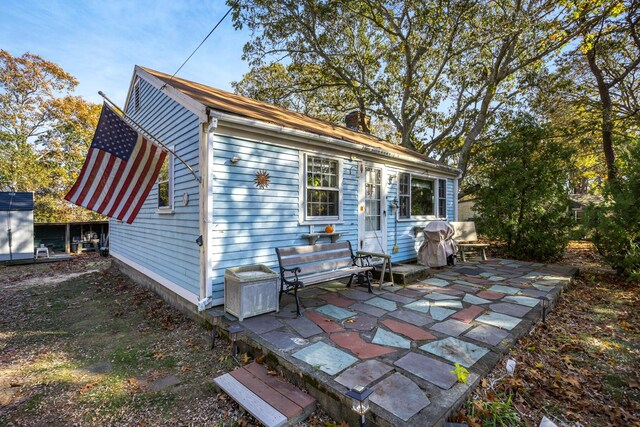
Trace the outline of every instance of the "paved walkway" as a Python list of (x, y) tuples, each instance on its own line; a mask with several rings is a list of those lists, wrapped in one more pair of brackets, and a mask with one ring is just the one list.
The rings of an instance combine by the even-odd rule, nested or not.
[[(330, 415), (338, 420), (352, 416), (344, 392), (357, 385), (372, 387), (376, 391), (371, 395), (372, 409), (368, 415), (369, 422), (380, 425), (432, 425), (440, 423), (465, 401), (467, 395), (485, 374), (494, 367), (500, 356), (541, 317), (541, 297), (548, 297), (553, 305), (559, 294), (570, 282), (577, 269), (567, 267), (503, 260), (491, 260), (486, 262), (467, 262), (454, 267), (433, 270), (433, 277), (404, 287), (384, 287), (382, 291), (374, 287), (374, 294), (367, 293), (365, 288), (347, 288), (341, 282), (331, 282), (306, 288), (300, 293), (302, 305), (306, 308), (302, 316), (295, 318), (295, 304), (283, 297), (284, 306), (280, 312), (247, 319), (242, 323), (247, 330), (243, 338), (250, 345), (275, 354), (280, 364), (296, 375)], [(470, 371), (467, 384), (458, 383), (452, 371), (456, 362)]]

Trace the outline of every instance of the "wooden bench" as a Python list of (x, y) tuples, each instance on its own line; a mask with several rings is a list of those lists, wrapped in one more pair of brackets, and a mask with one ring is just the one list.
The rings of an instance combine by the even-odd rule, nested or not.
[(485, 262), (487, 259), (486, 252), (486, 248), (490, 246), (489, 244), (479, 243), (476, 230), (475, 223), (471, 221), (465, 222), (451, 222), (455, 229), (454, 239), (457, 243), (459, 249), (462, 262), (465, 262), (465, 249), (480, 249), (482, 253), (482, 258)]
[(372, 293), (370, 272), (374, 270), (372, 266), (363, 266), (363, 260), (371, 257), (367, 255), (354, 255), (350, 241), (342, 242), (282, 248), (276, 248), (281, 276), (281, 286), (279, 297), (280, 299), (283, 293), (291, 294), (292, 290), (296, 301), (296, 312), (300, 315), (299, 301), (297, 293), (298, 288), (331, 280), (349, 277), (348, 287), (350, 287), (354, 277), (360, 277), (368, 282), (368, 291)]

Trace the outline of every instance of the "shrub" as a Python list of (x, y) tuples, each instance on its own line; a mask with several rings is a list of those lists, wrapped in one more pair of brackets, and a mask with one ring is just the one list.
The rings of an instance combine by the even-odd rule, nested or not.
[(480, 181), (484, 183), (478, 193), (476, 209), (480, 217), (478, 221), (480, 230), (490, 238), (504, 242), (506, 255), (515, 258), (545, 261), (561, 256), (568, 242), (568, 235), (571, 222), (568, 214), (569, 202), (566, 186), (570, 164), (571, 152), (550, 137), (550, 130), (540, 125), (529, 115), (521, 115), (509, 122), (510, 128), (498, 142), (488, 147), (479, 157), (478, 165)]
[(636, 160), (640, 158), (640, 141), (630, 144), (629, 150), (621, 155), (618, 163), (619, 177), (618, 181), (613, 185), (609, 184), (605, 187), (605, 202), (603, 206), (592, 209), (588, 216), (589, 220), (588, 225), (593, 229), (593, 240), (596, 246), (607, 262), (621, 274), (632, 280), (640, 280), (640, 163)]

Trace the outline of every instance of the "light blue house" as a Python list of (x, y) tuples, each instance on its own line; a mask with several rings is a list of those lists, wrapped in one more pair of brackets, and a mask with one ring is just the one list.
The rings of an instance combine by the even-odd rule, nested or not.
[[(264, 103), (141, 67), (136, 66), (125, 107), (127, 114), (176, 152), (202, 178), (200, 183), (181, 162), (169, 155), (164, 171), (132, 224), (110, 221), (110, 251), (120, 268), (193, 310), (198, 302), (206, 299), (214, 305), (223, 304), (223, 277), (226, 268), (257, 263), (277, 268), (276, 247), (310, 244), (309, 234), (324, 232), (326, 226), (333, 225), (341, 240), (350, 240), (354, 249), (391, 254), (394, 263), (417, 258), (414, 228), (436, 219), (457, 220), (457, 188), (458, 170), (401, 147), (386, 142), (366, 133), (335, 125)], [(363, 121), (357, 112), (348, 116), (357, 125)], [(329, 241), (330, 236), (321, 236), (317, 243)]]

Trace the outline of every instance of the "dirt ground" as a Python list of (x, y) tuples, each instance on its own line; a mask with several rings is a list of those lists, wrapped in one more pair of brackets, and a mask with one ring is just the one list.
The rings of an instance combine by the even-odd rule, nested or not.
[[(523, 337), (499, 363), (489, 377), (483, 379), (465, 408), (454, 419), (472, 426), (493, 425), (516, 425), (537, 426), (544, 415), (559, 426), (640, 426), (640, 289), (640, 284), (626, 282), (604, 265), (592, 244), (585, 242), (571, 242), (562, 263), (580, 268), (580, 273), (571, 288), (562, 295), (556, 308), (548, 315), (546, 323), (538, 323), (528, 336)], [(507, 376), (505, 366), (508, 358), (517, 362), (515, 376)]]
[[(210, 351), (210, 333), (204, 326), (189, 320), (168, 306), (154, 294), (131, 283), (128, 279), (109, 268), (111, 262), (98, 256), (87, 255), (65, 262), (6, 267), (0, 266), (0, 401), (0, 426), (139, 425), (247, 426), (256, 422), (224, 394), (216, 392), (211, 381), (215, 377), (234, 368), (238, 363), (230, 355), (228, 343), (219, 341), (215, 351)], [(323, 425), (328, 418), (319, 409), (304, 425)]]

